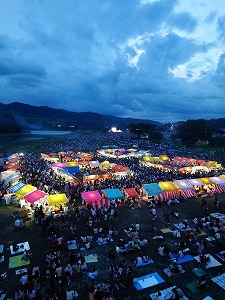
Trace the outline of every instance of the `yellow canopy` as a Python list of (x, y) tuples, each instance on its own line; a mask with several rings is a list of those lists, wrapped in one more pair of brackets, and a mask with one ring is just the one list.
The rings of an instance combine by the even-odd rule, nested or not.
[(159, 158), (164, 161), (170, 160), (169, 159), (169, 157), (168, 156), (164, 154), (165, 155), (160, 155)]
[(21, 188), (21, 189), (16, 192), (16, 195), (21, 198), (22, 198), (26, 195), (32, 192), (37, 189), (37, 188), (31, 185), (27, 185)]
[(75, 167), (79, 165), (78, 162), (72, 161), (74, 162), (66, 162), (66, 167)]
[(157, 162), (161, 162), (162, 160), (161, 161), (160, 157), (145, 156), (144, 159), (145, 162), (151, 162), (152, 163)]
[(198, 178), (198, 180), (202, 182), (202, 183), (207, 185), (212, 184), (213, 184), (215, 183), (208, 178)]
[(50, 206), (53, 205), (58, 205), (65, 204), (69, 201), (68, 200), (65, 194), (63, 193), (64, 194), (59, 194), (49, 195), (48, 198), (48, 202)]
[(107, 160), (103, 161), (101, 164), (102, 166), (109, 165), (111, 163)]
[(225, 179), (225, 175), (220, 175), (220, 176), (224, 181)]
[(168, 181), (166, 182), (159, 182), (159, 184), (160, 188), (164, 191), (169, 191), (167, 192), (172, 191), (178, 191), (180, 190), (178, 186), (173, 182), (172, 181)]

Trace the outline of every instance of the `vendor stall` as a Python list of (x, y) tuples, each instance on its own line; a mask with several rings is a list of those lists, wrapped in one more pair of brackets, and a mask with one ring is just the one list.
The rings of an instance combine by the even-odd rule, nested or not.
[(164, 201), (171, 200), (177, 198), (179, 198), (180, 194), (180, 190), (178, 186), (173, 182), (172, 181), (168, 181), (166, 182), (159, 182), (159, 185), (160, 187), (163, 191), (162, 198)]
[(65, 210), (65, 205), (68, 201), (66, 194), (62, 193), (60, 194), (56, 194), (50, 195), (48, 196), (49, 212), (51, 212), (56, 215), (58, 215), (63, 211)]
[(153, 197), (154, 195), (154, 199), (156, 197), (157, 199), (161, 199), (163, 192), (163, 191), (159, 185), (158, 183), (152, 183), (148, 184), (143, 184), (142, 186), (144, 197), (148, 197), (146, 198)]
[(111, 200), (115, 199), (119, 199), (120, 200), (124, 198), (124, 197), (120, 190), (116, 188), (112, 189), (105, 189), (104, 192), (106, 196), (107, 199)]
[(37, 189), (37, 188), (33, 186), (28, 184), (28, 185), (23, 186), (23, 187), (16, 192), (16, 195), (20, 198), (24, 198), (24, 196), (32, 192)]
[(200, 182), (201, 181), (203, 184), (203, 188), (202, 186), (203, 191), (210, 195), (213, 195), (215, 191), (215, 185), (213, 181), (212, 181), (208, 178), (198, 178)]
[(186, 180), (174, 180), (173, 182), (179, 187), (181, 191), (181, 195), (186, 199), (189, 198), (194, 197), (196, 196), (196, 192), (193, 186)]
[(225, 193), (225, 180), (220, 177), (209, 177), (209, 178), (215, 185), (215, 189), (217, 193)]
[(24, 196), (24, 199), (31, 204), (33, 204), (38, 201), (39, 202), (40, 202), (42, 198), (43, 200), (47, 201), (47, 194), (44, 192), (40, 190), (36, 190)]
[(137, 199), (139, 198), (139, 194), (137, 192), (134, 188), (128, 188), (124, 190), (125, 195), (129, 198), (132, 199)]
[(109, 205), (109, 200), (103, 199), (98, 191), (89, 191), (87, 192), (83, 192), (81, 195), (84, 202), (84, 204), (88, 204), (93, 207), (97, 209), (100, 208), (105, 205), (107, 208)]

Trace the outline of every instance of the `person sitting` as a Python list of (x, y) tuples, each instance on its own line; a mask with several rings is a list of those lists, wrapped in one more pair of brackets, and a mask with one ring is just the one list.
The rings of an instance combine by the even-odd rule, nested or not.
[(7, 279), (7, 272), (0, 274), (0, 284), (6, 277)]
[(144, 255), (143, 254), (142, 259), (144, 262), (148, 262), (150, 259), (148, 255)]
[(198, 289), (205, 289), (206, 288), (206, 284), (205, 277), (204, 274), (201, 279), (199, 281), (196, 286)]
[(98, 273), (96, 269), (93, 269), (91, 273), (90, 271), (88, 274), (88, 277), (92, 280), (96, 280), (98, 276)]
[(21, 219), (16, 219), (14, 223), (15, 224), (15, 228), (18, 228), (19, 229), (24, 227), (23, 220)]
[(162, 244), (158, 249), (159, 254), (163, 256), (164, 254), (164, 246)]
[(164, 300), (165, 298), (162, 294), (160, 290), (158, 293), (157, 291), (156, 299), (159, 300)]
[(141, 265), (142, 263), (142, 257), (140, 256), (139, 255), (135, 261), (136, 265)]
[(96, 226), (93, 230), (94, 235), (95, 234), (98, 234), (98, 228)]
[(92, 248), (91, 247), (91, 243), (89, 242), (88, 242), (85, 244), (85, 248), (88, 249)]
[(86, 243), (87, 241), (87, 237), (85, 237), (81, 236), (81, 238), (82, 242)]
[(21, 259), (24, 261), (30, 261), (28, 260), (32, 257), (32, 253), (29, 253), (29, 251), (25, 249)]
[(181, 234), (179, 229), (175, 229), (171, 232), (174, 237), (181, 237)]
[(142, 241), (138, 239), (138, 243), (140, 247), (144, 246), (149, 243), (148, 242), (146, 239), (144, 239)]
[(102, 237), (98, 237), (97, 242), (100, 246), (101, 245), (104, 243), (104, 239)]
[(187, 220), (183, 220), (182, 223), (183, 224), (182, 229), (186, 230), (188, 226)]
[(201, 254), (200, 257), (200, 262), (202, 265), (206, 265), (210, 260), (210, 257), (203, 254)]

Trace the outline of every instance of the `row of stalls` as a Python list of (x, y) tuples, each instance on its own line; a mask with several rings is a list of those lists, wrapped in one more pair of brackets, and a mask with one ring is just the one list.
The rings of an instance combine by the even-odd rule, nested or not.
[(221, 175), (220, 177), (216, 177), (193, 179), (189, 179), (177, 180), (164, 182), (145, 184), (144, 183), (140, 189), (130, 188), (124, 189), (122, 192), (118, 189), (106, 189), (101, 192), (101, 194), (97, 191), (90, 191), (82, 193), (83, 203), (88, 204), (96, 208), (100, 208), (100, 207), (105, 205), (107, 208), (110, 204), (110, 201), (114, 199), (136, 199), (141, 198), (146, 200), (152, 198), (152, 197), (162, 201), (167, 201), (173, 199), (179, 198), (181, 196), (186, 199), (193, 197), (199, 197), (203, 195), (212, 195), (216, 193), (225, 193), (225, 175)]
[(48, 194), (42, 191), (31, 185), (27, 184), (27, 185), (21, 182), (17, 182), (17, 183), (11, 186), (7, 189), (8, 193), (9, 194), (5, 194), (5, 197), (11, 197), (15, 195), (18, 200), (19, 198), (19, 202), (22, 209), (23, 208), (32, 212), (36, 206), (40, 206), (41, 204), (44, 209), (45, 209), (45, 213), (49, 213), (51, 212), (55, 214), (59, 214), (60, 210), (64, 210), (65, 206), (68, 201), (67, 197), (65, 193), (48, 195)]

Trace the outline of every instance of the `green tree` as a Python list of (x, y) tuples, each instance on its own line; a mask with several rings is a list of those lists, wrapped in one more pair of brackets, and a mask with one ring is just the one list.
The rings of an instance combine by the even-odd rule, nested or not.
[(177, 130), (177, 132), (176, 137), (181, 139), (182, 143), (187, 146), (191, 146), (193, 145), (200, 140), (203, 141), (208, 141), (211, 139), (212, 133), (212, 128), (206, 124), (205, 120), (203, 119), (200, 119), (196, 120), (188, 120), (180, 125)]

